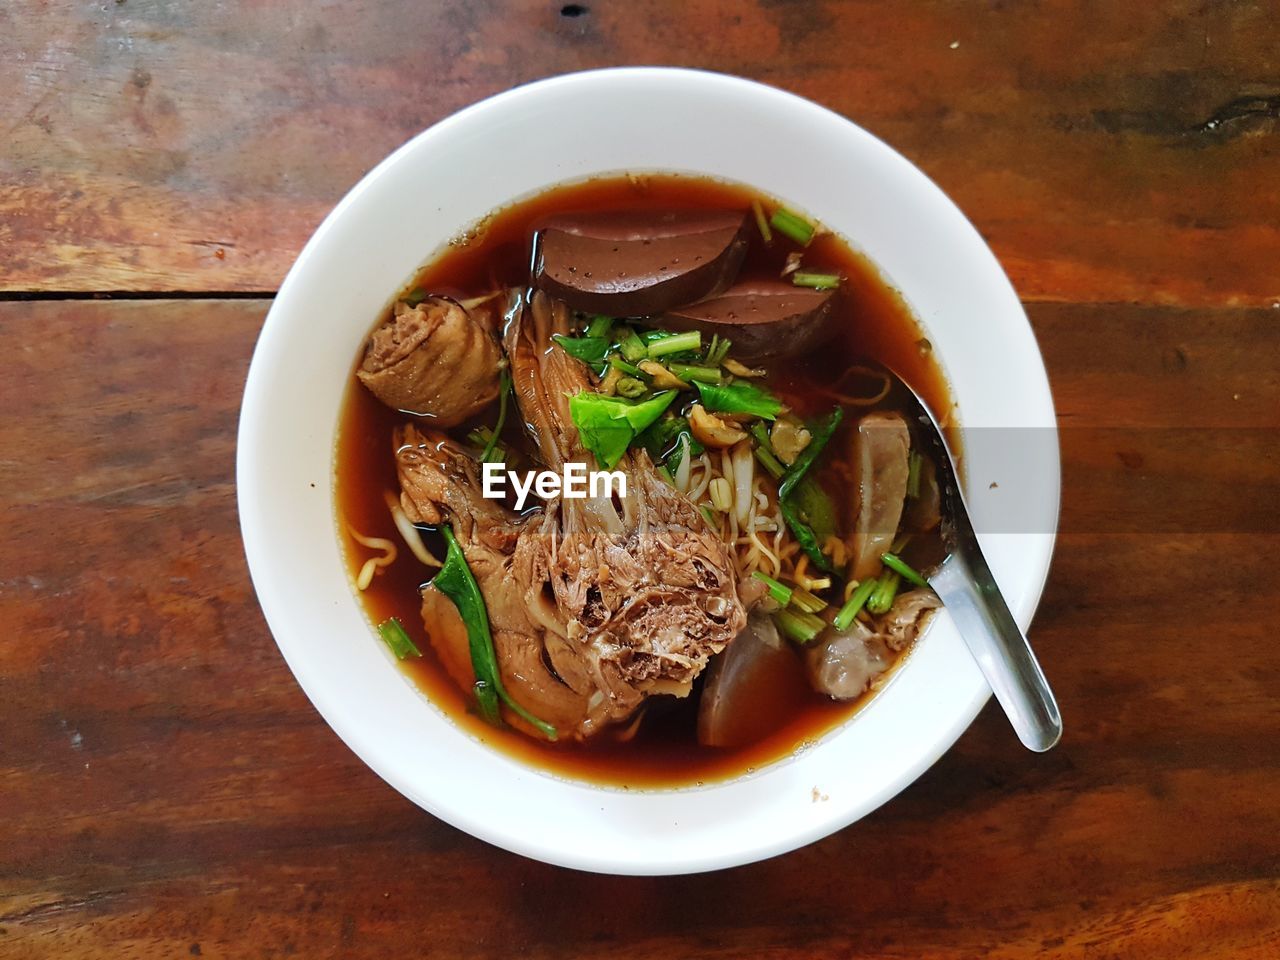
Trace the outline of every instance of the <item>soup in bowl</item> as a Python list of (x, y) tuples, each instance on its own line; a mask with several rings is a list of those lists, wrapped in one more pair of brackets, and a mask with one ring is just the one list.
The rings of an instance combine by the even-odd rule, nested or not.
[[(963, 449), (963, 425), (1052, 427), (1052, 406), (1027, 321), (993, 257), (953, 206), (907, 162), (847, 122), (799, 99), (740, 80), (677, 70), (620, 70), (558, 78), (487, 101), (433, 128), (390, 157), (343, 201), (304, 250), (268, 317), (247, 386), (238, 470), (246, 550), (265, 613), (291, 667), (328, 722), (376, 771), (425, 808), (494, 843), (557, 863), (613, 872), (679, 872), (740, 863), (796, 846), (857, 818), (907, 783), (959, 736), (989, 692), (920, 573), (941, 559), (934, 466), (921, 451), (887, 369), (895, 370), (945, 419), (954, 449)], [(1014, 480), (1037, 492), (1044, 521), (1038, 532), (983, 541), (1015, 615), (1026, 625), (1046, 573), (1057, 501), (1056, 463)], [(1000, 509), (980, 455), (964, 462), (976, 516)], [(763, 121), (775, 124), (782, 151), (747, 135)]]

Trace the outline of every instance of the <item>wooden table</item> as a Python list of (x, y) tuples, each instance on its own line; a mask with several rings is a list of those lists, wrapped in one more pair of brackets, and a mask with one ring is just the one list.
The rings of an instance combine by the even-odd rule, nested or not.
[[(38, 957), (979, 957), (1274, 958), (1280, 955), (1280, 504), (1280, 24), (1270, 3), (714, 2), (503, 0), (170, 3), (162, 0), (33, 1), (0, 5), (0, 410), (0, 506), (4, 519), (0, 603), (0, 958)], [(366, 770), (318, 718), (279, 657), (254, 600), (238, 538), (233, 479), (234, 435), (245, 368), (272, 292), (315, 224), (352, 183), (403, 139), (459, 107), (518, 82), (581, 68), (630, 63), (688, 64), (756, 77), (827, 104), (890, 141), (947, 189), (989, 239), (1024, 299), (1046, 357), (1064, 431), (1064, 532), (1033, 634), (1066, 716), (1067, 739), (1048, 756), (1025, 754), (992, 708), (922, 780), (859, 824), (790, 856), (717, 874), (673, 879), (602, 878), (545, 866), (491, 848), (424, 814)]]

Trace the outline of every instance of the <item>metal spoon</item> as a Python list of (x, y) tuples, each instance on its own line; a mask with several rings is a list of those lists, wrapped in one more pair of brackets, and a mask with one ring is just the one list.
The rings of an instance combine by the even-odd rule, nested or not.
[(908, 413), (915, 422), (915, 436), (937, 467), (940, 496), (941, 534), (949, 555), (926, 579), (942, 601), (1023, 745), (1039, 753), (1052, 748), (1061, 737), (1062, 725), (1057, 702), (1027, 640), (1008, 609), (978, 543), (962, 493), (955, 464), (938, 423), (922, 398), (900, 377), (890, 370), (889, 374), (904, 387), (917, 409)]

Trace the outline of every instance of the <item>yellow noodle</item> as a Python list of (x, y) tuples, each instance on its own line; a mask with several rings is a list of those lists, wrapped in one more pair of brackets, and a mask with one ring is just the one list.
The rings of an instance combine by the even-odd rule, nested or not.
[(359, 591), (363, 591), (367, 589), (378, 570), (387, 566), (394, 562), (397, 556), (397, 549), (395, 543), (385, 538), (366, 537), (354, 529), (350, 524), (346, 524), (349, 535), (358, 543), (368, 548), (383, 551), (381, 556), (369, 558), (362, 566), (356, 578), (356, 585)]
[(848, 368), (835, 383), (840, 384), (853, 373), (871, 379), (877, 379), (881, 381), (881, 388), (876, 394), (870, 397), (854, 397), (831, 388), (818, 388), (825, 394), (851, 406), (872, 406), (882, 401), (887, 395), (891, 388), (891, 379), (885, 372), (876, 370), (860, 365), (855, 365)]

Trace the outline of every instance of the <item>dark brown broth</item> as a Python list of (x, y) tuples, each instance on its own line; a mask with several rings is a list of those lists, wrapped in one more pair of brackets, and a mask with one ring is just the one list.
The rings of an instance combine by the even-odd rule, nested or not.
[[(559, 775), (634, 788), (686, 785), (733, 777), (793, 753), (848, 718), (862, 702), (835, 703), (796, 686), (779, 685), (770, 693), (775, 702), (759, 705), (782, 719), (771, 736), (744, 748), (720, 750), (698, 746), (695, 735), (697, 693), (681, 702), (666, 697), (650, 706), (636, 738), (629, 742), (547, 743), (486, 724), (470, 710), (470, 698), (447, 677), (436, 658), (421, 619), (418, 586), (433, 573), (402, 547), (397, 561), (377, 576), (360, 598), (373, 624), (397, 616), (424, 656), (402, 662), (402, 668), (434, 703), (470, 734), (517, 759)], [(953, 409), (949, 389), (910, 310), (867, 260), (831, 234), (817, 236), (803, 255), (806, 271), (839, 273), (846, 278), (836, 307), (837, 341), (770, 372), (769, 384), (802, 416), (828, 412), (833, 401), (813, 388), (813, 382), (830, 382), (858, 357), (872, 357), (897, 369), (939, 412)], [(472, 296), (499, 285), (524, 285), (528, 276), (530, 227), (551, 213), (593, 209), (747, 208), (755, 197), (771, 209), (777, 202), (746, 188), (698, 178), (663, 175), (595, 180), (558, 188), (495, 213), (463, 244), (452, 245), (421, 271), (412, 284), (437, 293)], [(336, 492), (339, 517), (364, 534), (401, 542), (383, 500), (383, 490), (397, 490), (391, 434), (404, 415), (385, 408), (352, 377), (341, 413), (336, 452)], [(755, 235), (741, 277), (776, 277), (792, 244), (777, 238), (770, 250)], [(368, 552), (343, 532), (342, 539), (353, 580)], [(913, 544), (922, 561), (937, 545)], [(848, 437), (844, 430), (832, 441), (836, 450)]]

